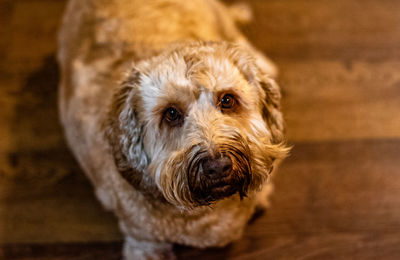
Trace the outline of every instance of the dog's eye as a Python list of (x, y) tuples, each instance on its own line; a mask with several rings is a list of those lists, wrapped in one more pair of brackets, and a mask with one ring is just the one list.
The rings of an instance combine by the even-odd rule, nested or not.
[(232, 109), (235, 106), (236, 102), (236, 101), (233, 95), (229, 94), (226, 94), (221, 98), (220, 103), (221, 109), (224, 110)]
[(163, 118), (169, 125), (173, 126), (177, 126), (181, 124), (183, 120), (183, 118), (182, 114), (179, 110), (174, 107), (170, 107), (165, 110)]

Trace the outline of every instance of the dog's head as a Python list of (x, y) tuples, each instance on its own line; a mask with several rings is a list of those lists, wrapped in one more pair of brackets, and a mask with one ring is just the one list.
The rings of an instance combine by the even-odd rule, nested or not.
[(123, 177), (137, 189), (146, 194), (163, 198), (170, 203), (180, 207), (189, 208), (201, 205), (206, 205), (237, 193), (242, 197), (248, 192), (260, 188), (272, 170), (274, 160), (286, 156), (288, 149), (284, 144), (282, 115), (280, 111), (280, 91), (276, 83), (258, 69), (249, 54), (238, 47), (223, 43), (196, 43), (178, 48), (137, 64), (116, 92), (108, 118), (106, 131), (118, 169)]

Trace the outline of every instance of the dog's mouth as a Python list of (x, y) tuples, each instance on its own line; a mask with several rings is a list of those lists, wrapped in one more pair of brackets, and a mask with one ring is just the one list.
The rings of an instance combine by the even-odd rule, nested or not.
[[(211, 159), (209, 157), (204, 157), (201, 159), (193, 160), (196, 161), (190, 165), (193, 167), (189, 167), (188, 172), (189, 187), (192, 195), (192, 199), (199, 205), (209, 205), (214, 202), (231, 196), (239, 192), (241, 198), (245, 197), (251, 180), (251, 169), (248, 156), (239, 149), (230, 147), (229, 152), (221, 154)], [(210, 171), (209, 167), (205, 167), (205, 161), (209, 162), (211, 160), (211, 165), (221, 165), (219, 166), (215, 166)], [(230, 164), (226, 162), (230, 160)], [(219, 171), (218, 168), (222, 168)]]
[(205, 180), (201, 181), (199, 189), (194, 188), (193, 191), (194, 196), (197, 202), (202, 205), (208, 205), (213, 202), (233, 195), (239, 192), (241, 198), (246, 196), (248, 184), (248, 180), (251, 175), (247, 173), (241, 177), (237, 174), (233, 173), (231, 174), (236, 176), (230, 176), (217, 181)]

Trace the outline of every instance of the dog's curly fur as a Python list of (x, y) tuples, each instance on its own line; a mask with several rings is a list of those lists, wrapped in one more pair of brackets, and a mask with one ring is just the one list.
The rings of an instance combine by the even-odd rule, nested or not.
[[(126, 259), (154, 259), (173, 258), (171, 243), (177, 243), (199, 247), (222, 246), (240, 237), (247, 222), (257, 206), (265, 206), (270, 187), (266, 182), (277, 160), (285, 157), (288, 151), (284, 143), (283, 122), (280, 106), (280, 90), (273, 79), (277, 70), (269, 61), (251, 46), (235, 26), (235, 20), (244, 20), (248, 15), (246, 10), (225, 6), (214, 0), (152, 0), (148, 1), (130, 0), (71, 0), (67, 7), (60, 34), (58, 56), (62, 74), (59, 96), (60, 114), (68, 142), (80, 164), (94, 185), (96, 194), (103, 205), (117, 215), (125, 240), (123, 253)], [(222, 176), (214, 173), (211, 178), (205, 167), (227, 161), (229, 166)], [(232, 102), (227, 107), (221, 102)], [(166, 114), (172, 110), (172, 119)]]

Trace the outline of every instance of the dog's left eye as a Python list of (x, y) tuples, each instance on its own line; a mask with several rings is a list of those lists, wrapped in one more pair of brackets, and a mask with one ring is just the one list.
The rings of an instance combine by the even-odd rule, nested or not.
[(220, 100), (220, 106), (222, 110), (227, 110), (231, 109), (236, 105), (236, 101), (233, 95), (229, 94), (224, 94)]
[(170, 107), (166, 109), (163, 116), (164, 120), (171, 126), (177, 126), (181, 125), (183, 121), (183, 117), (182, 114), (177, 108), (173, 107)]

